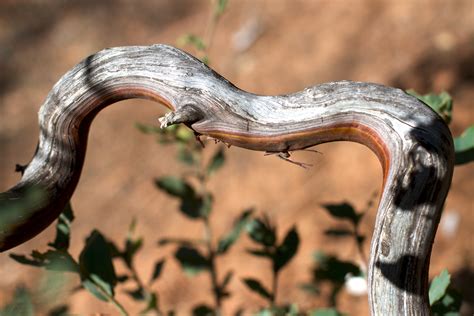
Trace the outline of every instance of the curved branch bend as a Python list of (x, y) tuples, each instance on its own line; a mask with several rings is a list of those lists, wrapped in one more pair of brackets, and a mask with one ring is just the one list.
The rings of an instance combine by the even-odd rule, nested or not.
[[(56, 219), (75, 190), (84, 161), (89, 127), (96, 114), (106, 106), (120, 100), (132, 98), (144, 98), (158, 101), (174, 111), (162, 120), (162, 124), (186, 123), (197, 133), (210, 136), (230, 144), (253, 150), (283, 152), (305, 148), (326, 142), (344, 140), (362, 143), (374, 151), (380, 160), (384, 171), (384, 188), (380, 202), (372, 241), (369, 268), (369, 299), (373, 315), (429, 315), (427, 293), (429, 258), (441, 211), (452, 177), (453, 161), (452, 137), (445, 123), (427, 106), (400, 90), (373, 84), (344, 81), (318, 85), (293, 94), (277, 96), (261, 96), (242, 91), (193, 57), (175, 48), (163, 45), (155, 45), (148, 47), (123, 47), (104, 50), (87, 58), (62, 77), (49, 94), (39, 113), (40, 135), (37, 150), (32, 160), (25, 169), (21, 181), (8, 191), (0, 194), (0, 249), (4, 251), (28, 240), (42, 231)], [(46, 199), (21, 204), (31, 187), (38, 187), (48, 195)], [(21, 211), (8, 207), (14, 204), (22, 205)]]

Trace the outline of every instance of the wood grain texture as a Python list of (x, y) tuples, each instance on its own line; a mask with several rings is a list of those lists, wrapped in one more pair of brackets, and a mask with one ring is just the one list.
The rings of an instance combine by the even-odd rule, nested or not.
[[(261, 96), (242, 91), (193, 57), (175, 48), (163, 45), (145, 47), (123, 47), (104, 50), (87, 58), (62, 77), (49, 94), (39, 113), (40, 135), (37, 150), (18, 184), (8, 191), (0, 194), (0, 250), (7, 250), (37, 235), (56, 219), (75, 190), (81, 171), (85, 156), (89, 126), (97, 113), (106, 106), (120, 100), (132, 98), (144, 98), (158, 101), (174, 111), (161, 119), (162, 125), (185, 123), (197, 133), (210, 136), (230, 144), (253, 150), (283, 152), (305, 148), (327, 142), (345, 140), (364, 144), (373, 150), (380, 160), (384, 171), (384, 184), (371, 245), (369, 268), (369, 301), (373, 315), (429, 315), (427, 290), (430, 253), (443, 205), (451, 180), (453, 168), (453, 147), (451, 134), (443, 121), (427, 106), (400, 90), (375, 84), (345, 81), (322, 84), (293, 94), (276, 96)], [(30, 187), (39, 188), (46, 194), (46, 198), (22, 204)], [(21, 205), (21, 211), (8, 206)]]

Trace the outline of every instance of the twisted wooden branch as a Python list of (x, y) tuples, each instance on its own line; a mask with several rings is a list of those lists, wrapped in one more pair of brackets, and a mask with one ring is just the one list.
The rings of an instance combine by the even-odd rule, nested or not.
[[(8, 191), (0, 194), (0, 250), (7, 250), (37, 235), (56, 219), (75, 190), (84, 160), (89, 127), (96, 114), (107, 105), (127, 98), (144, 98), (159, 101), (174, 111), (162, 119), (162, 126), (184, 122), (197, 133), (210, 136), (230, 144), (249, 149), (279, 153), (306, 148), (320, 143), (343, 140), (366, 144), (380, 159), (384, 171), (384, 185), (371, 246), (369, 269), (369, 299), (373, 315), (429, 315), (427, 288), (430, 252), (444, 201), (451, 181), (453, 165), (453, 148), (451, 135), (446, 125), (431, 109), (403, 91), (374, 84), (343, 81), (318, 85), (290, 95), (274, 96), (259, 96), (240, 90), (196, 59), (177, 49), (162, 44), (149, 47), (127, 47), (108, 49), (91, 56), (69, 71), (52, 89), (39, 113), (40, 135), (37, 150), (18, 184)], [(40, 187), (48, 198), (31, 203), (23, 202), (21, 212), (8, 207), (23, 201), (30, 187)]]

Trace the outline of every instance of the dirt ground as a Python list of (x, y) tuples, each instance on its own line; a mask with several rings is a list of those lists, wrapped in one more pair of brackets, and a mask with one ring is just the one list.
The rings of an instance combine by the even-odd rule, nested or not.
[[(339, 80), (370, 81), (406, 89), (411, 88), (423, 93), (449, 91), (454, 99), (454, 119), (450, 127), (456, 136), (474, 122), (474, 2), (470, 0), (439, 1), (315, 0), (230, 0), (230, 4), (218, 27), (209, 53), (212, 67), (240, 88), (259, 94), (282, 94), (299, 90), (318, 83)], [(20, 176), (14, 172), (15, 163), (27, 163), (34, 151), (38, 136), (37, 111), (54, 83), (69, 69), (85, 57), (105, 47), (162, 43), (174, 45), (182, 34), (193, 32), (202, 35), (209, 17), (209, 2), (194, 0), (76, 1), (5, 0), (0, 2), (0, 190), (4, 191), (16, 183)], [(135, 122), (154, 124), (165, 108), (148, 101), (130, 100), (107, 108), (97, 117), (92, 126), (86, 160), (81, 179), (72, 201), (76, 214), (73, 230), (72, 254), (78, 255), (85, 237), (96, 227), (108, 237), (121, 242), (133, 215), (138, 219), (137, 231), (145, 238), (144, 249), (138, 254), (139, 274), (145, 278), (150, 275), (154, 262), (163, 257), (167, 258), (164, 273), (154, 287), (160, 293), (161, 307), (187, 314), (192, 306), (202, 302), (212, 303), (207, 274), (189, 278), (182, 274), (172, 256), (172, 248), (158, 248), (155, 241), (164, 236), (196, 237), (202, 235), (201, 226), (177, 213), (177, 203), (154, 188), (153, 180), (156, 176), (179, 173), (182, 169), (176, 164), (174, 151), (156, 144), (153, 137), (141, 134), (134, 126)], [(297, 289), (298, 284), (309, 280), (313, 252), (318, 249), (352, 260), (357, 254), (352, 244), (326, 237), (322, 232), (336, 223), (321, 209), (321, 204), (349, 201), (361, 210), (373, 194), (380, 191), (382, 178), (380, 165), (374, 154), (363, 146), (343, 142), (317, 146), (323, 154), (297, 153), (297, 159), (313, 163), (314, 167), (304, 170), (277, 158), (237, 148), (227, 149), (227, 163), (210, 185), (217, 194), (212, 223), (217, 236), (229, 228), (233, 220), (243, 209), (252, 206), (259, 212), (268, 212), (282, 233), (295, 224), (303, 239), (296, 258), (282, 273), (278, 302), (296, 302), (303, 308), (327, 306), (325, 298), (312, 298)], [(474, 310), (474, 278), (473, 215), (474, 163), (457, 167), (433, 250), (430, 272), (431, 277), (446, 268), (451, 272), (454, 286), (464, 294), (463, 314), (471, 316)], [(246, 237), (219, 261), (220, 278), (227, 268), (235, 268), (236, 274), (230, 286), (232, 296), (224, 305), (224, 315), (230, 314), (242, 306), (254, 311), (265, 303), (246, 289), (239, 279), (250, 276), (264, 279), (269, 285), (269, 269), (264, 262), (244, 253), (249, 242)], [(28, 253), (33, 249), (43, 250), (55, 233), (51, 226), (47, 231), (16, 249), (0, 255), (0, 307), (8, 300), (14, 288), (22, 283), (34, 288), (41, 276), (40, 270), (19, 265), (8, 257), (8, 253)], [(82, 291), (65, 298), (74, 314), (116, 314), (115, 309)], [(339, 301), (340, 309), (352, 315), (368, 315), (367, 296), (356, 297), (344, 292)], [(372, 209), (363, 219), (362, 230), (370, 237), (376, 212)], [(117, 298), (134, 314), (141, 308), (120, 291)], [(458, 220), (456, 230), (449, 232), (446, 218)]]

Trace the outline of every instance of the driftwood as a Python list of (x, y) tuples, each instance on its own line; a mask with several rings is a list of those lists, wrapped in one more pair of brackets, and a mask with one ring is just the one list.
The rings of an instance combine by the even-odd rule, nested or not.
[[(147, 47), (126, 47), (107, 49), (89, 57), (65, 74), (49, 94), (39, 113), (40, 135), (37, 150), (32, 160), (25, 168), (21, 181), (9, 191), (0, 194), (0, 250), (4, 251), (28, 240), (42, 231), (56, 219), (74, 192), (83, 166), (89, 127), (96, 114), (106, 106), (120, 100), (132, 98), (145, 98), (160, 102), (173, 111), (161, 119), (162, 126), (184, 122), (198, 134), (207, 135), (229, 144), (249, 149), (283, 154), (327, 142), (345, 140), (364, 144), (374, 151), (383, 166), (384, 184), (371, 245), (369, 268), (369, 299), (372, 315), (430, 315), (427, 291), (430, 254), (442, 207), (451, 181), (453, 166), (453, 147), (451, 134), (444, 122), (427, 106), (400, 90), (375, 84), (344, 81), (321, 84), (293, 94), (277, 96), (261, 96), (242, 91), (193, 57), (175, 48), (161, 45)], [(31, 203), (21, 203), (30, 187), (40, 188), (47, 198)], [(11, 204), (22, 205), (21, 211), (9, 209)]]

